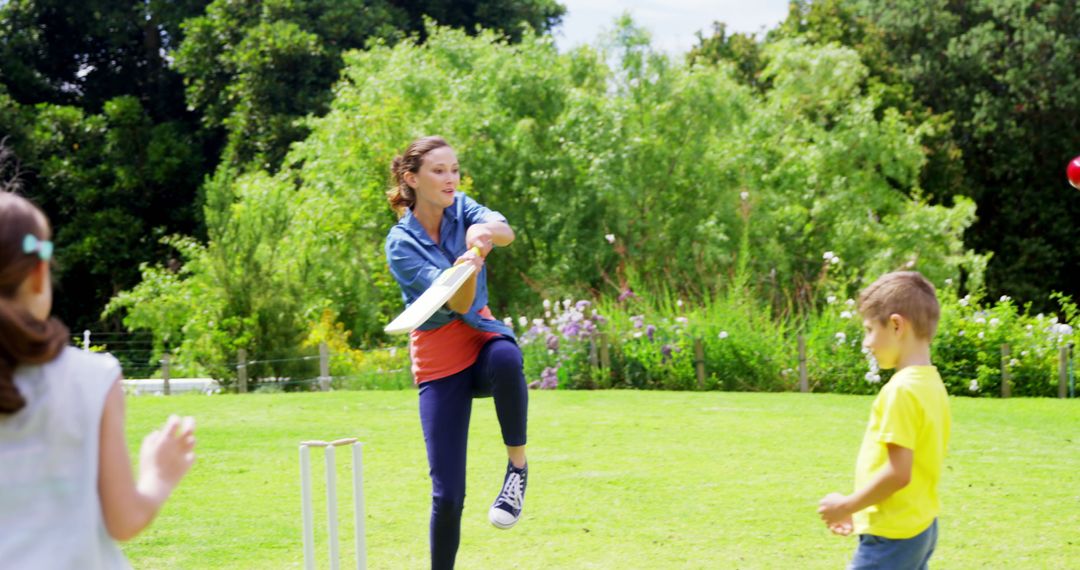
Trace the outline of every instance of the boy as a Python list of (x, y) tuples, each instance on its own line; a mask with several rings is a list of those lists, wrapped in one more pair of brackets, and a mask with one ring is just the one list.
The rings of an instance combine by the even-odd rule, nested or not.
[(940, 507), (937, 488), (950, 431), (951, 417), (946, 390), (937, 370), (930, 362), (930, 343), (936, 331), (940, 310), (933, 285), (917, 272), (895, 272), (884, 275), (863, 291), (858, 300), (865, 330), (864, 347), (872, 352), (882, 369), (896, 368), (897, 372), (882, 388), (873, 404), (870, 418), (857, 459), (855, 492), (847, 496), (834, 492), (821, 499), (818, 512), (830, 530), (839, 535), (859, 534), (859, 545), (848, 570), (871, 568), (925, 569), (937, 541), (937, 517)]

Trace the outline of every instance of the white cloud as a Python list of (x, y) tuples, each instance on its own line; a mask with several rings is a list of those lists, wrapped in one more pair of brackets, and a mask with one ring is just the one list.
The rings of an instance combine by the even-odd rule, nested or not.
[(725, 22), (729, 32), (756, 33), (776, 25), (787, 15), (788, 0), (761, 0), (754, 2), (731, 0), (561, 0), (567, 9), (562, 25), (555, 30), (556, 43), (562, 49), (595, 42), (602, 31), (610, 30), (616, 18), (624, 12), (629, 12), (636, 24), (650, 31), (653, 41), (653, 46), (669, 53), (687, 52), (696, 42), (696, 32), (701, 31), (707, 36), (711, 34), (713, 21)]

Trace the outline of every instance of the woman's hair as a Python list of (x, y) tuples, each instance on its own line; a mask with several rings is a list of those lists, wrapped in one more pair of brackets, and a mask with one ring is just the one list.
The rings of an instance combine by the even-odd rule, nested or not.
[(50, 231), (46, 217), (39, 209), (27, 200), (8, 191), (0, 184), (0, 414), (10, 414), (18, 411), (27, 404), (14, 383), (14, 369), (21, 364), (39, 364), (48, 362), (55, 358), (68, 342), (69, 330), (58, 320), (52, 317), (43, 322), (15, 304), (14, 299), (18, 288), (42, 259), (35, 253), (25, 253), (23, 247), (26, 236), (31, 234), (40, 240), (50, 240)]
[(414, 140), (403, 154), (394, 158), (391, 167), (393, 183), (387, 194), (390, 205), (399, 216), (404, 215), (406, 209), (411, 208), (415, 203), (415, 191), (406, 183), (404, 176), (406, 172), (418, 173), (422, 164), (424, 156), (431, 151), (443, 147), (451, 146), (443, 138), (436, 136), (429, 136)]

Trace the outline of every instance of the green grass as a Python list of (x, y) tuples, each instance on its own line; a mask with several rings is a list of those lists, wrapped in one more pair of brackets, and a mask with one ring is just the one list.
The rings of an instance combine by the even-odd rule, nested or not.
[[(815, 514), (817, 500), (829, 491), (850, 491), (855, 456), (869, 410), (870, 397), (791, 394), (556, 391), (530, 393), (530, 481), (524, 519), (511, 531), (499, 531), (486, 522), (486, 509), (500, 485), (505, 461), (491, 400), (475, 401), (470, 442), (468, 490), (458, 568), (842, 568), (855, 546), (854, 539), (830, 536)], [(358, 436), (363, 440), (369, 568), (426, 568), (430, 486), (414, 391), (129, 398), (129, 436), (132, 447), (171, 411), (198, 416), (198, 463), (152, 527), (124, 548), (136, 568), (301, 568), (302, 561), (297, 442), (304, 439)], [(942, 491), (941, 537), (933, 565), (938, 568), (1065, 568), (1080, 561), (1080, 402), (1043, 399), (992, 400), (953, 398), (953, 434)], [(343, 561), (352, 564), (349, 467), (342, 453), (338, 478)], [(322, 457), (313, 454), (318, 552), (326, 568)]]

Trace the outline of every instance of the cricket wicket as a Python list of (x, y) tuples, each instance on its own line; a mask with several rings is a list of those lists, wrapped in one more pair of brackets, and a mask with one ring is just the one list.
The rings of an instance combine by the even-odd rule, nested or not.
[(366, 554), (364, 524), (364, 503), (362, 473), (362, 455), (361, 444), (355, 437), (330, 441), (306, 441), (299, 443), (301, 479), (304, 557), (306, 570), (315, 570), (313, 506), (311, 488), (310, 447), (324, 447), (326, 470), (326, 487), (328, 522), (328, 536), (331, 570), (339, 570), (339, 548), (335, 466), (335, 447), (350, 445), (352, 449), (356, 568), (362, 570), (366, 569)]

